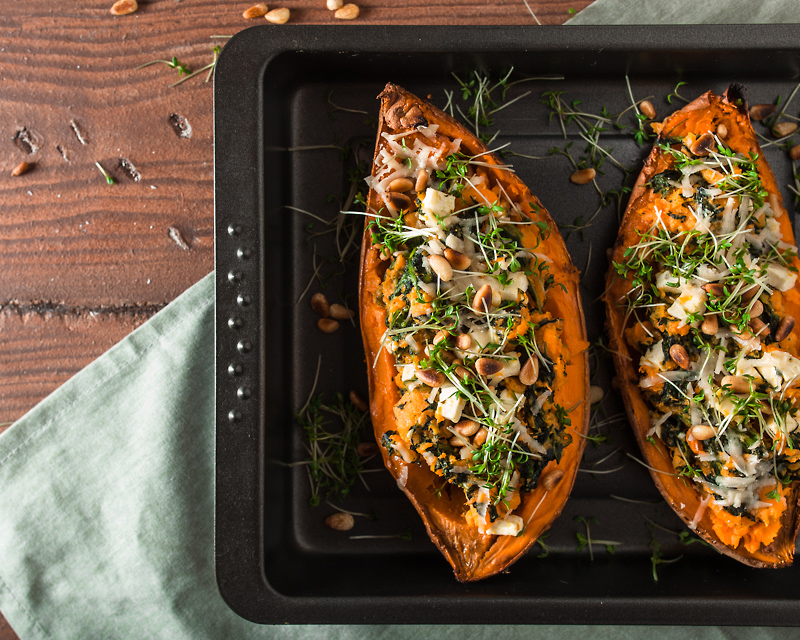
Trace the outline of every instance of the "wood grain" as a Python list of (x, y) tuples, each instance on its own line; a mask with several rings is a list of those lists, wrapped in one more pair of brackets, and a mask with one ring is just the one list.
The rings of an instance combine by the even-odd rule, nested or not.
[[(213, 268), (212, 86), (201, 75), (171, 89), (177, 73), (162, 64), (134, 70), (148, 61), (176, 57), (195, 70), (212, 60), (213, 35), (230, 35), (262, 21), (245, 21), (240, 15), (250, 4), (195, 0), (141, 0), (139, 12), (118, 18), (109, 14), (111, 0), (54, 4), (43, 0), (5, 3), (0, 20), (0, 200), (3, 204), (0, 232), (0, 424), (14, 420)], [(338, 24), (344, 42), (363, 24), (518, 24), (536, 26), (536, 21), (523, 0), (404, 0), (363, 0), (359, 19), (345, 25), (333, 19), (323, 0), (285, 0), (295, 24)], [(590, 1), (527, 0), (541, 24), (560, 24)], [(169, 121), (172, 113), (187, 118), (193, 130), (190, 139), (177, 136)], [(33, 166), (28, 173), (13, 178), (10, 171), (24, 159)], [(141, 174), (137, 182), (119, 165), (123, 157)], [(0, 640), (17, 637), (0, 617)], [(115, 178), (109, 186), (94, 163), (98, 162)]]

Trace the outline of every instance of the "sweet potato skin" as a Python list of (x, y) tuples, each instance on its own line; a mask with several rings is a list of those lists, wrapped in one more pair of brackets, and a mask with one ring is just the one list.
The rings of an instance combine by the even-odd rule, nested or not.
[[(539, 488), (523, 495), (522, 506), (515, 511), (528, 524), (520, 536), (483, 535), (465, 523), (466, 503), (463, 490), (449, 483), (439, 492), (442, 480), (426, 467), (407, 463), (398, 455), (391, 456), (381, 447), (385, 465), (421, 516), (431, 539), (452, 566), (457, 580), (465, 582), (483, 579), (503, 571), (520, 558), (560, 513), (572, 489), (585, 442), (589, 416), (588, 392), (589, 376), (586, 333), (578, 284), (579, 278), (553, 220), (518, 177), (502, 168), (500, 161), (491, 153), (481, 157), (492, 167), (488, 170), (496, 180), (501, 180), (509, 196), (540, 207), (539, 219), (547, 223), (552, 231), (536, 250), (552, 258), (556, 285), (551, 288), (545, 308), (566, 321), (561, 339), (572, 349), (571, 362), (568, 366), (569, 384), (559, 390), (559, 403), (570, 410), (572, 443), (564, 449), (558, 468), (564, 471), (564, 477), (558, 485), (549, 491)], [(399, 401), (399, 391), (393, 381), (396, 371), (394, 357), (381, 347), (381, 338), (385, 330), (386, 312), (375, 300), (385, 267), (365, 225), (361, 256), (359, 296), (360, 321), (367, 365), (371, 416), (376, 439), (380, 443), (384, 434), (395, 428), (394, 405)], [(440, 110), (396, 85), (388, 84), (382, 93), (376, 149), (377, 155), (383, 131), (392, 133), (429, 124), (439, 124), (438, 134), (451, 139), (461, 138), (461, 150), (470, 155), (486, 152), (486, 147), (462, 125)], [(523, 226), (523, 245), (533, 247), (534, 233)], [(370, 191), (369, 205), (377, 209), (381, 206), (376, 195)], [(544, 473), (556, 466), (552, 461)]]
[[(639, 387), (638, 363), (640, 354), (630, 347), (624, 337), (624, 310), (616, 304), (628, 291), (627, 281), (618, 277), (612, 265), (608, 273), (605, 299), (608, 335), (621, 391), (629, 420), (646, 463), (651, 467), (650, 475), (666, 501), (689, 527), (700, 504), (700, 495), (686, 479), (675, 476), (670, 454), (659, 439), (653, 444), (645, 439), (650, 427), (650, 417), (648, 407)], [(781, 195), (773, 174), (763, 156), (750, 120), (744, 89), (739, 85), (731, 85), (723, 96), (707, 92), (664, 120), (662, 130), (664, 136), (682, 137), (691, 132), (713, 131), (721, 123), (727, 128), (726, 144), (739, 153), (757, 153), (759, 174), (767, 191), (777, 197), (777, 201), (782, 208)], [(791, 565), (800, 522), (800, 483), (793, 482), (787, 499), (788, 507), (783, 514), (781, 532), (771, 544), (752, 553), (743, 548), (732, 549), (719, 539), (713, 530), (709, 509), (704, 513), (694, 532), (720, 552), (750, 566), (760, 568), (779, 568)], [(653, 194), (644, 184), (667, 167), (663, 156), (655, 145), (633, 188), (613, 251), (612, 262), (622, 263), (625, 250), (638, 242), (640, 235), (652, 227), (653, 219), (639, 215)], [(783, 293), (787, 313), (800, 318), (800, 292), (796, 288)], [(795, 243), (790, 217), (785, 211), (778, 219), (785, 242)], [(794, 266), (800, 268), (800, 263), (795, 257)]]

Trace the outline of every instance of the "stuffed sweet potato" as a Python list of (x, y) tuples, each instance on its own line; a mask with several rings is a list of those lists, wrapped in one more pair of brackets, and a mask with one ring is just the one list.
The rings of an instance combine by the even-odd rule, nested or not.
[(607, 282), (606, 305), (610, 342), (628, 415), (653, 479), (667, 501), (689, 527), (721, 552), (753, 567), (781, 567), (791, 565), (798, 528), (800, 372), (796, 318), (800, 317), (800, 292), (797, 286), (798, 259), (790, 221), (771, 170), (764, 159), (751, 124), (744, 89), (733, 84), (722, 97), (708, 92), (664, 120), (654, 147), (634, 187), (615, 245)]
[(577, 274), (551, 216), (518, 178), (473, 135), (448, 115), (391, 83), (382, 91), (378, 135), (370, 186), (360, 272), (360, 317), (368, 368), (371, 417), (386, 466), (417, 509), (431, 537), (462, 581), (476, 581), (504, 570), (525, 552), (560, 513), (573, 485), (588, 423), (588, 356)]

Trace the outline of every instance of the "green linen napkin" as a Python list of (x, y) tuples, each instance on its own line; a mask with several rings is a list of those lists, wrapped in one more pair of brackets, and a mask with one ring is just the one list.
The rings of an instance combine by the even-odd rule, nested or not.
[[(213, 548), (214, 474), (214, 289), (212, 273), (39, 404), (0, 436), (0, 609), (22, 640), (37, 638), (97, 639), (161, 638), (194, 640), (225, 638), (363, 638), (400, 640), (420, 637), (493, 639), (545, 637), (551, 640), (588, 637), (600, 639), (663, 638), (750, 639), (794, 637), (796, 632), (785, 629), (722, 628), (448, 626), (440, 628), (373, 626), (368, 627), (258, 626), (239, 618), (221, 599), (215, 584)], [(570, 23), (595, 24), (662, 22), (796, 22), (794, 2), (746, 2), (673, 0), (667, 5), (656, 0), (598, 0)]]
[(792, 24), (800, 22), (800, 8), (796, 2), (791, 0), (712, 0), (693, 2), (686, 0), (596, 0), (565, 24), (572, 25), (640, 25), (691, 24)]

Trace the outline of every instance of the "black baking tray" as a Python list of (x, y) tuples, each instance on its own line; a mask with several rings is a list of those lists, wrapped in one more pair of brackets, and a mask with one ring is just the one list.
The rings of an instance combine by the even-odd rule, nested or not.
[[(692, 98), (710, 89), (721, 93), (732, 80), (746, 84), (753, 103), (787, 96), (800, 77), (800, 30), (792, 26), (534, 27), (283, 26), (242, 31), (226, 45), (215, 71), (216, 378), (216, 571), (220, 593), (236, 613), (258, 623), (584, 623), (800, 625), (800, 568), (756, 571), (698, 544), (686, 545), (666, 531), (685, 528), (660, 499), (646, 470), (624, 454), (638, 452), (624, 420), (601, 426), (607, 441), (588, 445), (584, 467), (612, 473), (580, 473), (570, 501), (546, 539), (549, 555), (538, 545), (506, 573), (476, 584), (460, 584), (427, 537), (416, 513), (385, 470), (367, 473), (369, 490), (358, 484), (345, 500), (331, 500), (346, 509), (377, 514), (375, 522), (359, 518), (351, 533), (333, 532), (322, 524), (331, 506), (310, 507), (305, 468), (286, 464), (306, 457), (294, 415), (311, 390), (321, 356), (317, 392), (366, 391), (365, 363), (357, 324), (346, 324), (335, 334), (319, 333), (307, 300), (318, 284), (300, 298), (314, 271), (311, 254), (326, 238), (310, 239), (304, 210), (332, 219), (339, 209), (326, 196), (346, 189), (347, 177), (336, 148), (289, 150), (309, 146), (373, 146), (378, 92), (390, 80), (443, 106), (447, 90), (461, 100), (456, 76), (467, 81), (475, 70), (498, 77), (513, 67), (514, 78), (559, 75), (565, 79), (516, 84), (508, 98), (532, 92), (495, 116), (496, 141), (521, 154), (548, 159), (508, 158), (566, 233), (577, 216), (588, 217), (598, 205), (596, 192), (569, 184), (570, 167), (564, 155), (548, 156), (548, 149), (567, 144), (539, 96), (554, 89), (594, 114), (606, 105), (612, 113), (628, 106), (626, 75), (637, 99), (650, 95), (661, 117), (681, 105), (663, 100), (681, 80), (680, 94)], [(584, 233), (571, 232), (566, 243), (580, 271), (590, 341), (603, 335), (603, 313), (598, 301), (607, 264), (606, 251), (616, 237), (617, 212), (606, 209)], [(636, 145), (629, 133), (610, 128), (602, 140), (624, 164), (639, 166), (648, 149)], [(358, 270), (351, 264), (325, 284), (330, 298), (354, 301)], [(597, 359), (594, 377), (607, 391), (602, 410), (612, 418), (622, 410), (606, 360)], [(790, 183), (792, 169), (786, 153), (772, 146), (765, 151), (781, 186)], [(620, 542), (613, 555), (601, 545), (579, 549), (577, 534), (587, 531), (577, 517), (592, 518), (592, 538)], [(681, 560), (651, 569), (655, 550), (663, 560)], [(601, 180), (622, 182), (608, 164)], [(351, 539), (351, 535), (393, 536), (401, 531), (411, 536)], [(576, 155), (581, 143), (572, 127), (570, 135)], [(791, 211), (792, 194), (785, 188), (784, 197)]]

